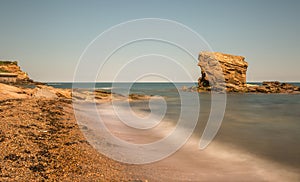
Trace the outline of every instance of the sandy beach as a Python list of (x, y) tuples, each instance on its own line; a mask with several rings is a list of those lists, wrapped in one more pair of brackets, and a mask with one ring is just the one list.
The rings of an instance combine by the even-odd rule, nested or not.
[(137, 168), (111, 160), (98, 152), (86, 141), (80, 129), (82, 126), (78, 126), (74, 117), (71, 100), (64, 97), (56, 97), (51, 99), (43, 97), (31, 98), (23, 92), (16, 93), (12, 91), (22, 89), (11, 86), (6, 86), (12, 89), (10, 94), (1, 92), (2, 96), (0, 103), (0, 116), (1, 120), (0, 125), (0, 161), (1, 165), (0, 181), (55, 181), (57, 180), (64, 181), (140, 181), (138, 176), (142, 176), (141, 168), (137, 173)]

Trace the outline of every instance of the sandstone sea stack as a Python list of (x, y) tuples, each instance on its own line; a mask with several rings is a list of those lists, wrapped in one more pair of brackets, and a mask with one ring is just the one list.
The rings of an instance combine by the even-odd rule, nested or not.
[(246, 62), (244, 57), (240, 56), (236, 56), (217, 52), (201, 52), (198, 57), (199, 61), (198, 65), (200, 66), (202, 75), (198, 81), (199, 87), (206, 90), (210, 90), (212, 88), (216, 88), (220, 89), (220, 88), (225, 86), (226, 91), (235, 91), (239, 92), (241, 91), (245, 91), (246, 87), (246, 72), (248, 67), (248, 63)]
[(246, 79), (246, 75), (248, 64), (245, 60), (246, 57), (227, 54), (216, 52), (200, 52), (198, 59), (199, 60), (198, 65), (201, 69), (201, 76), (198, 80), (198, 86), (197, 91), (210, 91), (212, 90), (220, 92), (225, 92), (223, 91), (232, 92), (239, 92), (274, 93), (300, 93), (300, 87), (291, 84), (285, 83), (281, 83), (277, 81), (266, 81), (261, 84), (263, 85), (253, 85), (247, 84)]

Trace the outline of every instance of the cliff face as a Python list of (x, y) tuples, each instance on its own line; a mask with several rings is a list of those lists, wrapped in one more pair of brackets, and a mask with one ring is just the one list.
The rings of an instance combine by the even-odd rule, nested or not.
[(29, 78), (27, 73), (23, 72), (19, 66), (18, 65), (17, 61), (0, 61), (0, 74), (1, 72), (12, 73), (17, 74), (17, 82), (31, 82), (31, 79)]
[(238, 92), (246, 90), (246, 72), (248, 67), (248, 63), (246, 62), (244, 57), (240, 56), (236, 56), (217, 52), (201, 52), (198, 58), (199, 62), (198, 65), (200, 66), (202, 75), (198, 80), (198, 84), (200, 89), (209, 90), (212, 88), (220, 89), (222, 87), (228, 91), (234, 91)]

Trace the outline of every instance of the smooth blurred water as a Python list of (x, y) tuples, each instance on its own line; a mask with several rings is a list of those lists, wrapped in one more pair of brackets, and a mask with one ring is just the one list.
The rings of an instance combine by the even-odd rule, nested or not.
[(226, 111), (222, 126), (216, 139), (221, 142), (233, 145), (255, 155), (284, 164), (295, 167), (300, 168), (300, 111), (300, 95), (272, 94), (250, 94), (240, 95), (228, 94)]
[[(290, 94), (238, 94), (229, 93), (227, 96), (227, 103), (225, 115), (220, 129), (213, 142), (218, 142), (232, 147), (244, 152), (249, 153), (255, 156), (300, 170), (300, 95)], [(180, 96), (181, 90), (178, 91), (174, 85), (170, 83), (135, 83), (131, 89), (131, 93), (135, 93), (151, 95), (159, 95), (164, 97), (167, 102), (167, 112), (165, 117), (170, 118), (176, 125), (181, 108)], [(202, 134), (210, 112), (211, 100), (211, 95), (208, 93), (197, 93), (185, 92), (182, 96), (186, 94), (199, 94), (200, 98), (201, 108), (199, 112), (200, 116), (193, 136), (197, 141)], [(147, 102), (133, 102), (131, 105), (133, 110), (137, 111), (150, 112)], [(72, 88), (72, 83), (52, 83), (48, 85), (60, 88)], [(95, 88), (106, 89), (111, 89), (112, 83), (97, 83)], [(189, 87), (195, 83), (179, 83), (178, 87), (186, 86)], [(195, 106), (191, 105), (187, 106), (191, 108)], [(294, 84), (300, 86), (299, 82)]]

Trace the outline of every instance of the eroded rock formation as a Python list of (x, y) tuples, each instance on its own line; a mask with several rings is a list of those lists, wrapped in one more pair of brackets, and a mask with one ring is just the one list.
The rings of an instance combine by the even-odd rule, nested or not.
[(252, 85), (246, 83), (246, 74), (248, 66), (248, 63), (246, 62), (244, 57), (240, 56), (231, 55), (217, 52), (201, 52), (198, 57), (199, 61), (198, 65), (200, 66), (202, 74), (198, 81), (198, 88), (195, 89), (193, 88), (187, 90), (200, 92), (203, 91), (208, 91), (212, 90), (220, 92), (225, 92), (223, 91), (232, 92), (243, 92), (266, 93), (300, 93), (300, 87), (291, 84), (285, 83), (281, 83), (277, 81), (272, 81), (264, 82), (260, 85)]
[(198, 65), (200, 66), (202, 75), (198, 80), (199, 88), (205, 90), (215, 89), (218, 90), (222, 90), (222, 88), (227, 91), (231, 91), (240, 92), (246, 90), (246, 73), (248, 65), (244, 57), (240, 56), (236, 56), (217, 52), (201, 52), (198, 57), (199, 61)]

